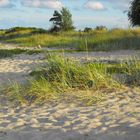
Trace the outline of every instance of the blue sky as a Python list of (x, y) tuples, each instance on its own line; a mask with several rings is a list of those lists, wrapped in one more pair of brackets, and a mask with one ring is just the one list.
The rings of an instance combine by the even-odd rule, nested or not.
[(49, 28), (51, 27), (51, 23), (49, 23), (49, 20), (55, 10), (60, 10), (62, 6), (69, 8), (73, 16), (73, 20), (75, 27), (79, 29), (83, 29), (85, 27), (90, 27), (94, 28), (98, 25), (103, 25), (108, 27), (109, 28), (115, 28), (117, 27), (126, 28), (130, 25), (127, 18), (127, 14), (123, 11), (127, 11), (131, 0), (0, 0), (0, 28), (9, 28), (15, 26), (31, 26), (45, 28)]

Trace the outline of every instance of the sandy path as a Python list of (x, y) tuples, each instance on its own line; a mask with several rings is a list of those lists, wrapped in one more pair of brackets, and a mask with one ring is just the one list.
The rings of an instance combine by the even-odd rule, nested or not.
[(0, 84), (10, 83), (8, 82), (11, 81), (15, 81), (23, 83), (26, 80), (28, 76), (31, 71), (36, 69), (39, 65), (43, 63), (43, 55), (41, 54), (30, 55), (24, 54), (19, 54), (21, 55), (17, 55), (11, 58), (0, 59)]
[(121, 92), (111, 94), (107, 96), (107, 100), (103, 101), (102, 103), (96, 104), (90, 107), (81, 107), (71, 104), (60, 104), (56, 106), (49, 105), (37, 106), (34, 105), (26, 107), (17, 107), (13, 108), (8, 106), (8, 105), (0, 107), (0, 140), (140, 140), (140, 103), (139, 105), (140, 97), (140, 92), (137, 90), (132, 90), (128, 89), (128, 90)]

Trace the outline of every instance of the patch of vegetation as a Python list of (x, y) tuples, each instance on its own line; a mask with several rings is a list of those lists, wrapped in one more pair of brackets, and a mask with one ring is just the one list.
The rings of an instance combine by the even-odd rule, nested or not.
[(10, 57), (14, 57), (12, 56), (24, 53), (31, 55), (36, 53), (40, 53), (43, 51), (39, 50), (32, 50), (18, 49), (10, 49), (12, 50), (4, 49), (0, 49), (0, 59)]
[(39, 29), (24, 29), (16, 31), (9, 33), (3, 33), (3, 30), (0, 36), (1, 43), (2, 42), (7, 43), (11, 43), (16, 44), (20, 46), (33, 47), (40, 45), (43, 47), (60, 47), (65, 49), (66, 47), (71, 48), (77, 50), (86, 51), (84, 50), (104, 51), (116, 50), (127, 49), (133, 49), (137, 50), (140, 49), (140, 30), (138, 29), (132, 29), (124, 30), (120, 29), (106, 30), (98, 30), (96, 29), (89, 32), (85, 32), (79, 31), (81, 32), (76, 31), (66, 32), (62, 32), (50, 34), (43, 30)]
[(52, 23), (53, 21), (53, 26), (50, 30), (50, 32), (53, 32), (66, 31), (74, 30), (74, 28), (72, 19), (72, 15), (68, 9), (64, 7), (62, 7), (61, 11), (59, 11), (55, 10), (53, 16), (50, 20)]
[(1, 50), (0, 51), (0, 58), (12, 57), (13, 55), (20, 54), (26, 52), (26, 50), (16, 49), (11, 50), (3, 49)]
[(27, 83), (29, 84), (24, 85), (20, 85), (16, 83), (12, 84), (9, 88), (5, 89), (4, 93), (6, 93), (11, 100), (17, 101), (21, 103), (40, 103), (53, 102), (51, 101), (58, 102), (81, 102), (85, 104), (90, 105), (96, 102), (100, 101), (105, 98), (106, 93), (108, 93), (122, 89), (126, 86), (140, 86), (140, 62), (136, 60), (128, 60), (130, 61), (114, 64), (107, 64), (98, 62), (94, 63), (82, 63), (71, 60), (65, 58), (61, 55), (53, 54), (55, 55), (48, 54), (47, 56), (46, 65), (38, 71), (33, 71), (30, 75), (34, 78)]
[(27, 33), (47, 33), (47, 30), (39, 28), (31, 27), (15, 27), (5, 30), (5, 34), (20, 33), (18, 34)]
[(131, 4), (129, 8), (128, 15), (128, 17), (130, 21), (132, 26), (140, 26), (140, 13), (139, 15), (140, 11), (140, 1), (138, 0), (132, 0), (130, 4)]
[(88, 47), (88, 50), (101, 51), (119, 50), (125, 49), (125, 50), (129, 49), (134, 50), (138, 50), (140, 49), (139, 45), (140, 47), (139, 41), (140, 43), (140, 31), (139, 29), (135, 30), (125, 30), (115, 29), (117, 30), (105, 31), (95, 31), (94, 34), (87, 35), (85, 36), (81, 36), (81, 37), (78, 41), (78, 45), (77, 45), (80, 50), (86, 50)]

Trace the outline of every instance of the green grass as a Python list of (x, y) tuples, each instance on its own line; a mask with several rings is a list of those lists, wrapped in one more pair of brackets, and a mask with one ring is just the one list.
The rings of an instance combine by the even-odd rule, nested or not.
[(12, 50), (4, 49), (0, 49), (0, 59), (9, 57), (13, 57), (15, 55), (22, 54), (23, 53), (31, 55), (34, 54), (40, 53), (43, 51), (37, 50), (29, 50), (25, 49), (27, 50), (23, 49), (10, 49)]
[(125, 49), (136, 49), (134, 50), (140, 49), (140, 30), (139, 28), (135, 29), (129, 29), (125, 30), (123, 29), (119, 29), (106, 31), (102, 31), (92, 30), (94, 31), (88, 33), (84, 32), (76, 32), (78, 31), (70, 32), (62, 32), (54, 34), (50, 34), (46, 32), (44, 32), (40, 33), (37, 29), (31, 29), (33, 28), (29, 29), (20, 29), (10, 32), (6, 32), (2, 31), (0, 35), (0, 41), (6, 43), (10, 43), (17, 44), (21, 46), (25, 46), (32, 47), (38, 46), (39, 44), (44, 47), (59, 47), (63, 48), (68, 47), (78, 50), (85, 50), (104, 51), (116, 50)]
[[(31, 74), (34, 78), (28, 82), (28, 84), (23, 86), (15, 83), (5, 90), (5, 92), (11, 100), (17, 101), (21, 103), (35, 103), (58, 102), (81, 102), (85, 104), (90, 105), (103, 99), (107, 93), (109, 93), (113, 91), (117, 91), (121, 89), (126, 86), (140, 86), (140, 62), (136, 60), (129, 60), (129, 61), (116, 64), (93, 63), (88, 63), (82, 64), (69, 59), (64, 58), (62, 55), (60, 56), (56, 54), (52, 55), (48, 54), (46, 62), (47, 60), (46, 65), (38, 71), (33, 71)], [(121, 75), (119, 76), (125, 75), (126, 79), (123, 81), (125, 79), (112, 78), (117, 74)]]
[(17, 49), (9, 50), (4, 49), (0, 50), (0, 58), (12, 57), (13, 55), (20, 54), (26, 52), (26, 50)]
[[(122, 89), (125, 86), (140, 86), (140, 63), (138, 60), (134, 59), (119, 63), (111, 64), (107, 64), (98, 62), (90, 63), (82, 63), (72, 60), (64, 58), (62, 55), (59, 55), (53, 51), (54, 55), (48, 54), (46, 60), (46, 67), (41, 68), (39, 71), (33, 71), (30, 75), (34, 77), (34, 79), (29, 81), (27, 85), (22, 85), (15, 83), (10, 86), (3, 91), (10, 99), (22, 103), (43, 103), (52, 101), (57, 102), (81, 102), (90, 105), (103, 99), (106, 93), (108, 93)], [(44, 47), (70, 47), (79, 51), (88, 51), (92, 50), (97, 51), (105, 51), (127, 49), (131, 49), (135, 50), (140, 49), (140, 30), (138, 29), (121, 30), (101, 31), (93, 31), (88, 33), (70, 32), (64, 32), (55, 34), (41, 33), (32, 29), (18, 29), (8, 32), (0, 31), (0, 40), (5, 43), (12, 43), (17, 44), (21, 46), (35, 46), (40, 45)], [(43, 52), (40, 50), (32, 50), (15, 49), (11, 50), (0, 50), (0, 58), (11, 57), (16, 54), (26, 53), (30, 54)]]
[(136, 30), (114, 30), (105, 32), (97, 33), (90, 35), (86, 37), (81, 37), (81, 38), (78, 43), (79, 45), (78, 45), (80, 50), (86, 50), (88, 47), (88, 50), (103, 51), (117, 50), (126, 49), (130, 49), (135, 50), (140, 49), (140, 30), (138, 29)]
[(65, 45), (63, 46), (71, 44), (73, 41), (74, 43), (75, 38), (73, 37), (68, 37), (64, 35), (54, 34), (44, 33), (40, 33), (35, 30), (31, 29), (24, 29), (20, 30), (11, 32), (5, 32), (1, 34), (0, 33), (0, 38), (1, 42), (6, 43), (10, 43), (17, 44), (21, 46), (34, 47), (40, 45), (46, 47), (53, 47), (58, 46), (56, 47), (60, 46)]

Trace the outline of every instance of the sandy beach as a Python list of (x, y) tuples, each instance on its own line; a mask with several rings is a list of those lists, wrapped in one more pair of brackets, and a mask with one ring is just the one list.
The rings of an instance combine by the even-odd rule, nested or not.
[(7, 103), (1, 101), (0, 112), (0, 140), (27, 140), (25, 139), (32, 140), (140, 140), (140, 107), (139, 103), (140, 99), (140, 93), (138, 89), (127, 89), (122, 92), (114, 93), (107, 95), (106, 100), (98, 104), (88, 107), (80, 106), (73, 104), (67, 104), (63, 103), (56, 105), (48, 105), (48, 104), (40, 106), (35, 105), (27, 106), (17, 106), (13, 107)]
[[(140, 93), (139, 89), (129, 89), (128, 89), (107, 95), (104, 101), (89, 107), (82, 106), (74, 104), (69, 104), (63, 103), (52, 105), (53, 104), (37, 105), (32, 105), (28, 106), (26, 105), (18, 106), (14, 106), (5, 99), (4, 95), (0, 95), (0, 140), (140, 140), (140, 104), (139, 106), (140, 98)], [(18, 82), (22, 83), (26, 81), (29, 77), (29, 73), (34, 70), (38, 67), (43, 64), (44, 54), (38, 54), (34, 55), (20, 54), (22, 55), (17, 55), (11, 58), (0, 59), (0, 84), (10, 83), (9, 80)], [(128, 54), (124, 51), (125, 55)], [(117, 58), (117, 52), (115, 56)], [(73, 55), (68, 57), (74, 57)], [(107, 58), (109, 56), (106, 54)], [(103, 56), (103, 53), (100, 54)], [(77, 54), (74, 56), (78, 56)], [(134, 52), (131, 53), (134, 54)]]
[(0, 0), (0, 85), (0, 140), (140, 140), (140, 0), (48, 0)]

